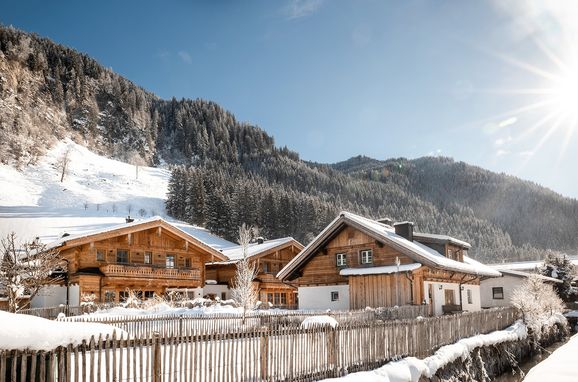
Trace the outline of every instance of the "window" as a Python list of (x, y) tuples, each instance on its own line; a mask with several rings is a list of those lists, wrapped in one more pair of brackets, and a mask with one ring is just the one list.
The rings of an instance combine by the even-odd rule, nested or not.
[(145, 300), (148, 299), (150, 299), (154, 297), (154, 291), (144, 291), (144, 296)]
[(279, 305), (280, 303), (280, 293), (274, 293), (274, 305)]
[(96, 252), (96, 260), (99, 261), (105, 261), (105, 251), (101, 249), (97, 249)]
[(116, 296), (115, 291), (110, 290), (106, 290), (105, 293), (105, 302), (109, 303), (111, 302), (115, 302), (115, 298)]
[(492, 289), (493, 299), (504, 299), (503, 287), (493, 287)]
[(129, 292), (127, 291), (120, 291), (119, 294), (119, 302), (126, 302), (128, 298)]
[(152, 260), (152, 252), (144, 252), (144, 263), (147, 264), (151, 264)]
[(281, 305), (286, 305), (287, 303), (287, 298), (286, 293), (282, 293), (281, 296), (281, 302), (280, 300)]
[(267, 302), (272, 303), (273, 303), (273, 293), (267, 293)]
[(184, 267), (188, 269), (190, 269), (191, 268), (192, 262), (190, 258), (185, 258), (184, 261)]
[(272, 268), (270, 263), (268, 262), (263, 262), (263, 273), (272, 273)]
[(225, 300), (227, 299), (226, 296), (226, 292), (221, 292), (221, 300)]
[(167, 254), (166, 257), (166, 268), (174, 268), (175, 266), (175, 256), (170, 254)]
[(368, 249), (369, 250), (361, 250), (360, 253), (360, 263), (363, 264), (372, 264), (373, 261), (372, 250)]
[(337, 253), (336, 256), (336, 265), (339, 267), (346, 266), (346, 253)]
[(337, 291), (332, 291), (331, 294), (331, 301), (339, 301), (339, 292)]
[(118, 252), (117, 253), (116, 262), (119, 263), (128, 263), (129, 261), (129, 254), (128, 250), (124, 250), (120, 249), (116, 251)]
[(473, 304), (472, 291), (471, 289), (467, 289), (467, 300), (468, 304)]

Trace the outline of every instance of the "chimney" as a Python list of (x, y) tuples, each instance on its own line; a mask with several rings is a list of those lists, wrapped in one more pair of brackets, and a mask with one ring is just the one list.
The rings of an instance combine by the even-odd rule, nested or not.
[(398, 222), (394, 224), (395, 232), (398, 235), (403, 237), (409, 241), (413, 241), (413, 230), (414, 222), (405, 221), (403, 222)]
[(257, 244), (263, 244), (264, 242), (264, 238), (260, 236), (256, 238), (256, 240)]
[(391, 226), (393, 224), (393, 220), (392, 219), (387, 217), (385, 217), (377, 219), (377, 222), (383, 224)]
[(134, 218), (131, 218), (129, 214), (126, 219), (125, 217), (125, 219), (126, 223), (130, 223), (134, 222)]

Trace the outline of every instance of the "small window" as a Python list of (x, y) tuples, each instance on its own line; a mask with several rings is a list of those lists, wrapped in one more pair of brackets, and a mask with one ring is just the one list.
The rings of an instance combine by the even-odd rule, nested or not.
[(144, 296), (145, 300), (150, 299), (154, 297), (154, 291), (144, 291)]
[(151, 264), (152, 260), (152, 252), (144, 252), (144, 263), (147, 264)]
[(176, 256), (167, 254), (166, 257), (166, 268), (174, 268), (175, 266), (175, 257)]
[(185, 258), (184, 261), (184, 267), (188, 269), (190, 269), (192, 265), (192, 262), (190, 258)]
[(361, 264), (372, 264), (373, 262), (372, 250), (368, 249), (369, 250), (364, 250), (360, 251), (360, 260)]
[(281, 305), (286, 305), (287, 303), (287, 297), (286, 293), (281, 293)]
[(503, 287), (493, 287), (492, 289), (493, 299), (500, 299), (498, 300), (504, 299)]
[(273, 303), (273, 293), (267, 293), (267, 302)]
[(128, 250), (123, 250), (119, 249), (118, 251), (117, 249), (117, 255), (116, 262), (125, 264), (129, 262), (129, 254)]
[(273, 271), (270, 263), (268, 262), (263, 262), (263, 273), (273, 273)]
[(110, 303), (115, 301), (116, 296), (115, 291), (110, 290), (106, 290), (105, 293), (105, 302)]
[(346, 266), (346, 253), (337, 253), (336, 256), (336, 263), (337, 267), (341, 267)]
[(96, 260), (99, 261), (105, 261), (105, 251), (101, 249), (97, 249), (96, 252)]
[(129, 296), (129, 292), (127, 291), (120, 291), (119, 294), (119, 302), (126, 302)]
[(472, 291), (471, 289), (467, 289), (467, 300), (468, 304), (473, 304)]
[(337, 291), (332, 291), (331, 294), (331, 301), (339, 301), (339, 292)]
[(226, 300), (226, 292), (221, 292), (221, 300)]

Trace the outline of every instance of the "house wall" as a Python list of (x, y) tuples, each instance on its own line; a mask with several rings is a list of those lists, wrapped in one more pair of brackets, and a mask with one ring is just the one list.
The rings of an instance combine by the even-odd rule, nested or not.
[[(298, 287), (299, 305), (298, 303), (299, 309), (310, 310), (322, 310), (326, 309), (339, 310), (348, 310), (350, 305), (349, 298), (349, 285), (343, 285), (319, 286)], [(339, 301), (331, 301), (331, 292), (335, 292), (334, 291), (339, 293)]]
[[(343, 284), (348, 282), (347, 277), (339, 275), (339, 271), (343, 268), (364, 268), (378, 266), (394, 265), (396, 257), (399, 258), (401, 264), (406, 264), (413, 263), (413, 260), (390, 247), (377, 242), (370, 236), (352, 227), (346, 227), (332, 239), (305, 264), (302, 269), (302, 276), (297, 280), (298, 286), (306, 286), (336, 284)], [(373, 263), (369, 265), (360, 263), (360, 250), (371, 249), (373, 252)], [(336, 253), (346, 253), (347, 263), (345, 267), (338, 267), (336, 263)]]
[(203, 289), (203, 297), (213, 295), (222, 299), (223, 299), (223, 293), (225, 294), (224, 299), (226, 300), (231, 298), (231, 293), (229, 288), (228, 285), (224, 284), (216, 284), (212, 285), (205, 285)]
[[(460, 287), (459, 283), (439, 282), (425, 281), (424, 284), (425, 297), (428, 304), (433, 302), (433, 311), (434, 315), (439, 315), (443, 314), (442, 305), (445, 305), (445, 291), (449, 290), (453, 291), (454, 303), (460, 305), (460, 296), (459, 291)], [(477, 311), (481, 310), (481, 303), (480, 286), (475, 284), (462, 284), (463, 290), (461, 291), (462, 299), (462, 310), (467, 311)], [(467, 297), (468, 290), (472, 290), (472, 303), (470, 304)], [(430, 289), (433, 293), (433, 299), (429, 297)]]
[[(513, 291), (522, 284), (525, 280), (524, 278), (506, 275), (505, 274), (501, 277), (485, 279), (481, 281), (481, 306), (485, 308), (494, 307), (507, 306), (511, 306), (511, 299)], [(494, 287), (502, 287), (503, 289), (504, 299), (494, 299), (492, 289)]]
[(363, 309), (366, 307), (389, 307), (397, 305), (406, 305), (412, 303), (412, 288), (410, 284), (410, 280), (402, 273), (397, 276), (393, 274), (381, 274), (375, 275), (349, 276), (349, 285), (350, 309)]

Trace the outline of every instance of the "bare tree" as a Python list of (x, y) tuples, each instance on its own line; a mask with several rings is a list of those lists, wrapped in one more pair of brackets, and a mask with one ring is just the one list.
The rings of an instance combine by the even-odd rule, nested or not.
[(135, 166), (135, 179), (137, 179), (138, 181), (139, 175), (139, 167), (141, 166), (145, 166), (147, 163), (137, 151), (131, 151), (131, 152), (127, 154), (127, 162)]
[(65, 151), (63, 153), (58, 159), (56, 163), (56, 166), (58, 170), (59, 170), (61, 175), (60, 182), (64, 182), (63, 181), (67, 173), (70, 162), (71, 147), (67, 147)]
[(248, 259), (248, 245), (256, 234), (255, 228), (244, 224), (239, 228), (239, 243), (242, 249), (243, 257), (236, 265), (236, 273), (233, 282), (233, 287), (231, 291), (232, 297), (243, 309), (243, 323), (245, 319), (246, 311), (254, 308), (258, 299), (258, 293), (253, 283), (253, 281), (257, 274), (257, 270), (255, 262)]
[(58, 251), (54, 249), (48, 249), (44, 246), (35, 242), (29, 243), (18, 243), (14, 231), (1, 240), (2, 251), (0, 255), (0, 285), (8, 300), (9, 311), (16, 312), (22, 308), (21, 302), (26, 299), (32, 300), (43, 287), (59, 283), (63, 278), (57, 275), (58, 270), (62, 272), (66, 270), (66, 264), (58, 255)]
[(139, 216), (144, 217), (146, 216), (146, 210), (143, 208), (141, 208), (138, 210)]

